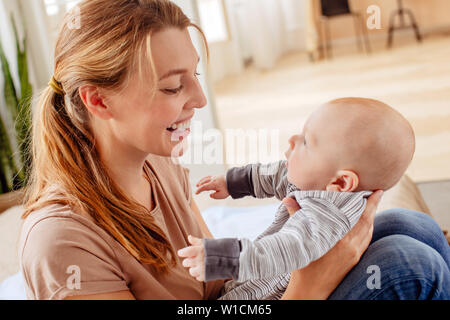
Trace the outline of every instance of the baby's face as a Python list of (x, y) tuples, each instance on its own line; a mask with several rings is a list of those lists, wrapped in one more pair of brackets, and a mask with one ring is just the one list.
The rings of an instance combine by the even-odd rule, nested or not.
[(290, 147), (286, 153), (288, 172), (288, 181), (303, 190), (315, 190), (348, 191), (389, 189), (399, 180), (408, 166), (414, 153), (414, 133), (408, 121), (399, 113), (387, 105), (375, 100), (360, 98), (342, 98), (327, 103), (319, 107), (308, 119), (301, 133), (293, 136), (289, 140)]
[(330, 115), (321, 108), (312, 114), (308, 119), (304, 126), (303, 130), (300, 134), (294, 135), (289, 139), (289, 148), (285, 154), (287, 159), (288, 175), (288, 181), (303, 190), (325, 190), (327, 185), (335, 175), (338, 169), (338, 164), (336, 160), (339, 152), (335, 135), (332, 123), (336, 119), (332, 119)]

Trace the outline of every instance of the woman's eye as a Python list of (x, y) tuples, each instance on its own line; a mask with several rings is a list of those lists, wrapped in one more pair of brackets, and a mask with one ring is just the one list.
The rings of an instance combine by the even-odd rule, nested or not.
[(164, 89), (164, 91), (170, 94), (176, 94), (182, 90), (183, 88), (182, 84), (180, 87), (172, 89)]

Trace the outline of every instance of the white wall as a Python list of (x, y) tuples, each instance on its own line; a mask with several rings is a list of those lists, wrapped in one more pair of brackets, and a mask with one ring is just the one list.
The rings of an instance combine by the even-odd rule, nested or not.
[[(191, 29), (190, 32), (192, 40), (200, 57), (200, 62), (198, 68), (198, 72), (202, 74), (199, 78), (204, 92), (207, 98), (208, 104), (203, 108), (197, 109), (193, 120), (201, 123), (201, 130), (196, 131), (195, 127), (191, 127), (192, 132), (188, 138), (191, 142), (191, 152), (195, 144), (197, 148), (203, 150), (207, 147), (208, 141), (203, 141), (205, 131), (217, 128), (216, 116), (214, 112), (214, 94), (211, 88), (211, 81), (206, 61), (207, 61), (202, 39), (200, 35), (195, 29)], [(200, 164), (192, 163), (194, 159), (192, 157), (189, 159), (185, 157), (183, 165), (190, 169), (190, 175), (191, 183), (195, 185), (198, 180), (206, 175), (222, 174), (225, 170), (224, 159), (218, 164), (210, 164), (206, 165), (201, 163)], [(198, 9), (196, 5), (196, 0), (173, 0), (193, 22), (200, 25)], [(211, 59), (213, 54), (211, 51)]]
[(245, 60), (252, 59), (256, 67), (262, 69), (271, 69), (281, 56), (289, 52), (306, 49), (306, 24), (305, 13), (308, 0), (226, 0), (226, 12), (230, 30), (230, 41), (210, 44), (212, 57), (211, 62), (211, 78), (214, 83), (219, 81), (229, 75), (237, 74), (243, 71)]

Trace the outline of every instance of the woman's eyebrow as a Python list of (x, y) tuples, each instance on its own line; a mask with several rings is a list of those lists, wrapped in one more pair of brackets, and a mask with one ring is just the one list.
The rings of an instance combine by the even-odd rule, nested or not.
[[(160, 81), (164, 79), (174, 75), (186, 73), (188, 71), (185, 69), (175, 69), (168, 71), (168, 72), (159, 78), (159, 82)], [(200, 59), (200, 57), (198, 57), (197, 64), (199, 63)]]

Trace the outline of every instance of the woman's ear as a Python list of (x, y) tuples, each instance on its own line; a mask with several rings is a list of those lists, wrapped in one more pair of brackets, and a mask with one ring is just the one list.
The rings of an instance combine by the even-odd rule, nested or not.
[(354, 172), (349, 170), (338, 170), (336, 177), (332, 179), (329, 183), (326, 188), (327, 191), (348, 192), (352, 192), (357, 189), (359, 183), (359, 179), (358, 175)]
[(111, 108), (104, 103), (104, 99), (100, 96), (98, 88), (94, 86), (90, 85), (83, 85), (78, 89), (80, 97), (86, 107), (91, 114), (99, 117), (104, 120), (109, 120), (112, 116)]

